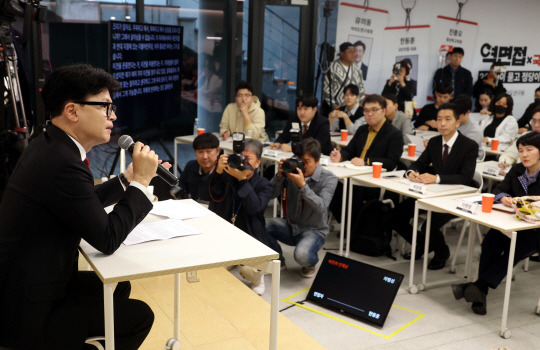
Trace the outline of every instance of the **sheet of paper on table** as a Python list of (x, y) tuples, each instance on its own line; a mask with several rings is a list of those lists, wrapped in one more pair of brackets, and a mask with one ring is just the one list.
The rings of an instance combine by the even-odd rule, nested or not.
[(167, 200), (154, 203), (153, 209), (149, 212), (152, 214), (163, 216), (173, 219), (183, 219), (196, 218), (204, 216), (211, 214), (211, 213), (208, 209), (182, 201), (174, 200)]
[(123, 244), (128, 246), (156, 240), (164, 240), (177, 237), (200, 234), (200, 232), (181, 220), (175, 219), (166, 219), (154, 222), (143, 223), (135, 227), (135, 229), (131, 232), (123, 243)]

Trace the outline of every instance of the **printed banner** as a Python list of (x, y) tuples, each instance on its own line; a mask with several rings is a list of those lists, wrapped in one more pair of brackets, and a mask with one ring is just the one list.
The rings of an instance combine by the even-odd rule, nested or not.
[(422, 106), (426, 100), (428, 87), (431, 83), (434, 71), (418, 68), (428, 66), (428, 60), (430, 29), (430, 25), (415, 25), (413, 26), (386, 27), (384, 39), (385, 47), (384, 55), (381, 61), (384, 69), (380, 79), (380, 86), (378, 92), (381, 92), (387, 80), (391, 78), (393, 65), (398, 62), (404, 59), (409, 59), (412, 65), (408, 78), (412, 81), (416, 81), (417, 91), (414, 100), (418, 102), (418, 106)]
[(350, 1), (340, 1), (338, 9), (338, 14), (336, 40), (336, 52), (341, 43), (348, 41), (355, 45), (356, 57), (356, 63), (361, 69), (364, 80), (365, 90), (367, 94), (379, 93), (382, 91), (379, 87), (379, 80), (381, 67), (380, 64), (385, 44), (380, 40), (383, 36), (385, 27), (387, 26), (389, 18), (389, 14), (387, 10), (362, 6), (363, 1), (348, 0)]

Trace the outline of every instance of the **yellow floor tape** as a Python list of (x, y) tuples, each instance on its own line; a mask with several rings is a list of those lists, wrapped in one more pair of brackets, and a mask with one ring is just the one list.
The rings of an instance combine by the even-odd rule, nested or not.
[(385, 335), (363, 327), (331, 315), (298, 303), (290, 301), (290, 299), (306, 291), (312, 287), (308, 287), (280, 301), (297, 306), (321, 315), (329, 318), (360, 329), (387, 339), (391, 338), (405, 329), (425, 316), (425, 314), (412, 310), (393, 304), (392, 306), (419, 315), (414, 319), (407, 323), (395, 331), (388, 335)]

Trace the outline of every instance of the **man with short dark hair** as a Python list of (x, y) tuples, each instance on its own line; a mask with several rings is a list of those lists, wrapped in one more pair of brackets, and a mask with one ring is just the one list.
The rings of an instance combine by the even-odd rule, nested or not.
[(452, 95), (453, 90), (450, 84), (446, 83), (441, 83), (436, 86), (435, 91), (435, 103), (426, 105), (422, 108), (418, 116), (414, 120), (414, 125), (417, 130), (422, 130), (437, 131), (437, 118), (438, 108), (442, 105), (446, 103), (450, 102)]
[(365, 44), (361, 41), (359, 40), (354, 43), (355, 55), (355, 61), (356, 65), (361, 69), (363, 79), (366, 80), (367, 76), (368, 66), (363, 62), (363, 58), (365, 54), (366, 48)]
[(276, 241), (280, 241), (288, 245), (295, 246), (294, 258), (300, 264), (302, 277), (309, 278), (315, 275), (315, 266), (319, 260), (318, 253), (322, 247), (329, 232), (328, 221), (328, 208), (337, 184), (337, 177), (331, 172), (325, 169), (319, 164), (321, 152), (320, 143), (316, 140), (310, 137), (301, 142), (302, 155), (300, 157), (304, 165), (304, 169), (297, 168), (295, 173), (283, 173), (284, 158), (280, 161), (277, 173), (271, 182), (274, 187), (272, 198), (276, 198), (281, 194), (284, 218), (266, 219), (266, 230), (269, 236), (273, 238), (273, 244), (268, 245), (280, 254), (280, 259), (285, 267), (282, 249)]
[(330, 155), (331, 161), (336, 163), (341, 161), (350, 160), (352, 164), (357, 166), (370, 165), (374, 162), (383, 162), (383, 168), (390, 170), (395, 169), (400, 158), (403, 152), (403, 138), (401, 132), (389, 123), (386, 118), (386, 99), (379, 95), (372, 94), (365, 98), (363, 109), (366, 125), (361, 126), (356, 132), (353, 138), (346, 147), (341, 149), (341, 151), (333, 150)]
[(460, 47), (454, 47), (450, 55), (450, 63), (446, 66), (437, 70), (433, 78), (433, 90), (438, 84), (447, 83), (451, 86), (455, 96), (462, 94), (472, 97), (473, 93), (473, 79), (470, 71), (462, 67), (461, 64), (464, 54), (464, 50)]
[(353, 84), (359, 87), (359, 102), (362, 103), (364, 96), (364, 86), (362, 74), (358, 65), (354, 63), (355, 59), (355, 47), (349, 42), (344, 42), (339, 47), (340, 51), (339, 58), (331, 63), (327, 73), (324, 75), (323, 90), (323, 114), (326, 118), (331, 111), (344, 105), (344, 88), (349, 84)]
[(346, 128), (350, 134), (354, 134), (358, 127), (365, 124), (365, 120), (363, 117), (363, 109), (358, 101), (359, 95), (359, 90), (357, 86), (353, 84), (350, 84), (345, 87), (344, 101), (345, 99), (345, 105), (336, 110), (332, 111), (329, 115), (330, 131), (339, 131)]
[[(14, 349), (82, 349), (86, 338), (104, 335), (103, 283), (93, 271), (78, 271), (78, 246), (82, 239), (104, 254), (113, 254), (130, 233), (152, 208), (152, 197), (147, 188), (157, 169), (158, 157), (150, 148), (137, 141), (133, 148), (133, 162), (124, 173), (95, 188), (86, 155), (92, 147), (109, 141), (116, 115), (110, 94), (120, 89), (120, 85), (108, 72), (83, 64), (58, 68), (47, 79), (41, 92), (46, 112), (51, 118), (51, 124), (46, 131), (30, 143), (21, 156), (6, 188), (0, 208), (0, 349), (4, 346)], [(131, 288), (129, 282), (119, 282), (114, 293), (115, 342), (118, 349), (138, 349), (150, 330), (154, 319), (151, 309), (143, 301), (128, 299)], [(104, 208), (115, 203), (114, 209), (108, 215)]]
[[(457, 130), (459, 123), (457, 107), (454, 103), (445, 103), (439, 109), (437, 120), (437, 125), (440, 135), (430, 139), (426, 148), (417, 161), (413, 163), (405, 175), (410, 181), (425, 184), (458, 184), (470, 186), (477, 186), (473, 179), (478, 151), (478, 145), (472, 140), (460, 134)], [(435, 253), (427, 268), (434, 270), (442, 269), (450, 255), (450, 252), (440, 228), (452, 218), (451, 214), (433, 213), (431, 223), (429, 252), (434, 251)], [(392, 228), (410, 243), (412, 239), (412, 227), (409, 223), (414, 214), (415, 199), (408, 198), (396, 206), (392, 211)], [(417, 237), (417, 258), (423, 255), (423, 237)], [(425, 233), (425, 225), (423, 229)]]
[(219, 144), (219, 139), (214, 135), (210, 133), (204, 133), (194, 138), (193, 147), (197, 159), (189, 161), (186, 165), (179, 179), (179, 186), (187, 192), (191, 198), (197, 201), (209, 202), (210, 198), (208, 188), (208, 179), (215, 169), (220, 151)]
[(323, 153), (328, 155), (332, 149), (329, 124), (327, 119), (318, 113), (318, 99), (314, 96), (301, 96), (296, 99), (297, 115), (286, 122), (282, 132), (274, 142), (270, 144), (270, 149), (280, 149), (286, 152), (291, 152), (293, 148), (289, 144), (291, 140), (290, 132), (293, 127), (293, 123), (298, 125), (300, 134), (302, 139), (312, 137), (320, 142)]
[(236, 87), (235, 91), (236, 101), (228, 105), (224, 110), (220, 124), (220, 134), (225, 141), (233, 132), (241, 132), (257, 140), (264, 141), (269, 140), (265, 130), (265, 113), (258, 98), (253, 93), (253, 87), (248, 82), (240, 82)]

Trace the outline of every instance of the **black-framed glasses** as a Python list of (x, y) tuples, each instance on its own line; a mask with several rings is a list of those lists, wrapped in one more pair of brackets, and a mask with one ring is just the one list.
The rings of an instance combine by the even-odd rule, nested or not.
[(109, 118), (113, 112), (116, 113), (116, 105), (115, 105), (111, 102), (88, 101), (87, 101), (74, 101), (74, 103), (75, 103), (83, 105), (94, 105), (99, 106), (106, 107), (106, 116)]

